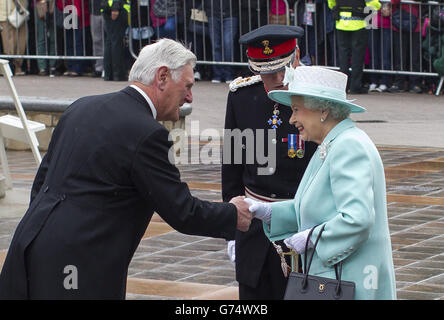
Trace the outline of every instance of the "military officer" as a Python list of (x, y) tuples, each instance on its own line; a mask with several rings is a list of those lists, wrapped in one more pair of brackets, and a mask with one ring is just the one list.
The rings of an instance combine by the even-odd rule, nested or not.
[[(245, 78), (236, 78), (230, 85), (230, 92), (228, 96), (225, 122), (224, 161), (222, 167), (222, 195), (224, 201), (228, 201), (234, 196), (242, 195), (259, 201), (272, 202), (293, 198), (306, 167), (317, 146), (313, 143), (302, 141), (297, 129), (289, 124), (291, 113), (290, 108), (283, 108), (268, 98), (267, 91), (287, 88), (284, 84), (285, 66), (299, 66), (299, 53), (296, 40), (303, 35), (303, 30), (297, 26), (265, 25), (240, 37), (240, 43), (247, 46), (247, 53), (250, 69), (255, 75)], [(228, 253), (236, 268), (236, 279), (239, 284), (239, 299), (282, 299), (285, 291), (286, 281), (281, 265), (281, 259), (272, 243), (265, 237), (261, 222), (257, 219), (253, 219), (249, 232), (236, 232), (235, 242), (228, 242)], [(269, 160), (266, 164), (258, 156), (259, 152), (251, 152), (252, 148), (262, 146)], [(242, 161), (236, 161), (236, 148), (242, 149)], [(248, 131), (253, 132), (254, 142), (247, 140)], [(241, 132), (240, 137), (235, 137), (236, 130)], [(251, 154), (255, 154), (253, 161), (249, 160)], [(281, 244), (282, 249), (286, 249), (285, 245)]]

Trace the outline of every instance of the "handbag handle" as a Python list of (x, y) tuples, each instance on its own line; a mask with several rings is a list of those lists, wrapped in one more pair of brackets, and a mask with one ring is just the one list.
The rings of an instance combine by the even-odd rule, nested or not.
[[(325, 223), (321, 228), (313, 246), (313, 251), (311, 255), (310, 259), (307, 266), (307, 259), (308, 253), (307, 255), (308, 246), (311, 236), (315, 228), (319, 226), (319, 225), (314, 226), (309, 232), (306, 242), (305, 246), (304, 263), (304, 272), (305, 276), (302, 283), (302, 288), (305, 288), (308, 283), (308, 278), (309, 272), (315, 251), (315, 250), (320, 239), (321, 235), (325, 228)], [(335, 271), (336, 279), (338, 282), (335, 292), (337, 297), (338, 296), (340, 295), (341, 287), (342, 264), (342, 261), (340, 261), (340, 262), (334, 265)]]

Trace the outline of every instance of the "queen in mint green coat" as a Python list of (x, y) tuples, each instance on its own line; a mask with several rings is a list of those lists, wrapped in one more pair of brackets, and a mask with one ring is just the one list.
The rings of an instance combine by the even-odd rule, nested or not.
[[(293, 200), (271, 204), (272, 212), (270, 224), (264, 223), (264, 231), (271, 241), (286, 239), (297, 233), (316, 226), (311, 239), (315, 240), (322, 225), (326, 225), (316, 249), (310, 270), (310, 274), (324, 277), (335, 278), (334, 265), (343, 260), (342, 279), (354, 282), (356, 286), (355, 299), (396, 299), (396, 288), (390, 236), (388, 225), (384, 168), (379, 154), (375, 146), (367, 134), (355, 126), (350, 117), (336, 121), (320, 143), (307, 168)], [(330, 70), (303, 70), (307, 69), (323, 69), (316, 67), (299, 67), (290, 75), (286, 75), (289, 86), (289, 91), (273, 91), (269, 94), (272, 99), (286, 105), (292, 105), (292, 95), (303, 97), (302, 102), (315, 98), (329, 107), (307, 112), (318, 112), (323, 118), (325, 113), (330, 117), (334, 117), (334, 106), (347, 106), (351, 112), (361, 112), (365, 110), (345, 99), (345, 85), (338, 75), (345, 76), (344, 74)], [(313, 124), (305, 120), (301, 113), (301, 117), (295, 116), (294, 124), (298, 127), (302, 136), (315, 133), (318, 127), (322, 128), (323, 124)], [(307, 254), (311, 255), (313, 249), (309, 249)], [(327, 83), (331, 77), (331, 86)]]

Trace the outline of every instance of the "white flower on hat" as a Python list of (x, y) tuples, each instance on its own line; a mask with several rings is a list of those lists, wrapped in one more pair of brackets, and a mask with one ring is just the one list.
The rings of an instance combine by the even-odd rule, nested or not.
[(294, 80), (295, 69), (291, 67), (287, 67), (286, 65), (285, 70), (285, 74), (283, 82), (284, 87), (285, 86)]

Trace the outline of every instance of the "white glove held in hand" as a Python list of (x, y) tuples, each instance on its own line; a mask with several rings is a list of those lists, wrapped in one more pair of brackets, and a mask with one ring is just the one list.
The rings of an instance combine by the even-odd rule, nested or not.
[(230, 260), (233, 265), (235, 266), (235, 240), (230, 240), (232, 241), (228, 241), (227, 248), (227, 253)]
[(259, 219), (268, 224), (270, 224), (272, 212), (272, 209), (269, 203), (261, 202), (247, 198), (243, 200), (249, 204), (249, 210), (253, 215), (253, 217)]
[[(303, 254), (305, 251), (305, 247), (308, 236), (310, 229), (307, 229), (307, 230), (297, 233), (290, 237), (284, 240), (285, 245), (289, 248), (294, 250), (295, 251), (300, 254)], [(309, 239), (308, 248), (313, 248), (313, 243)]]

